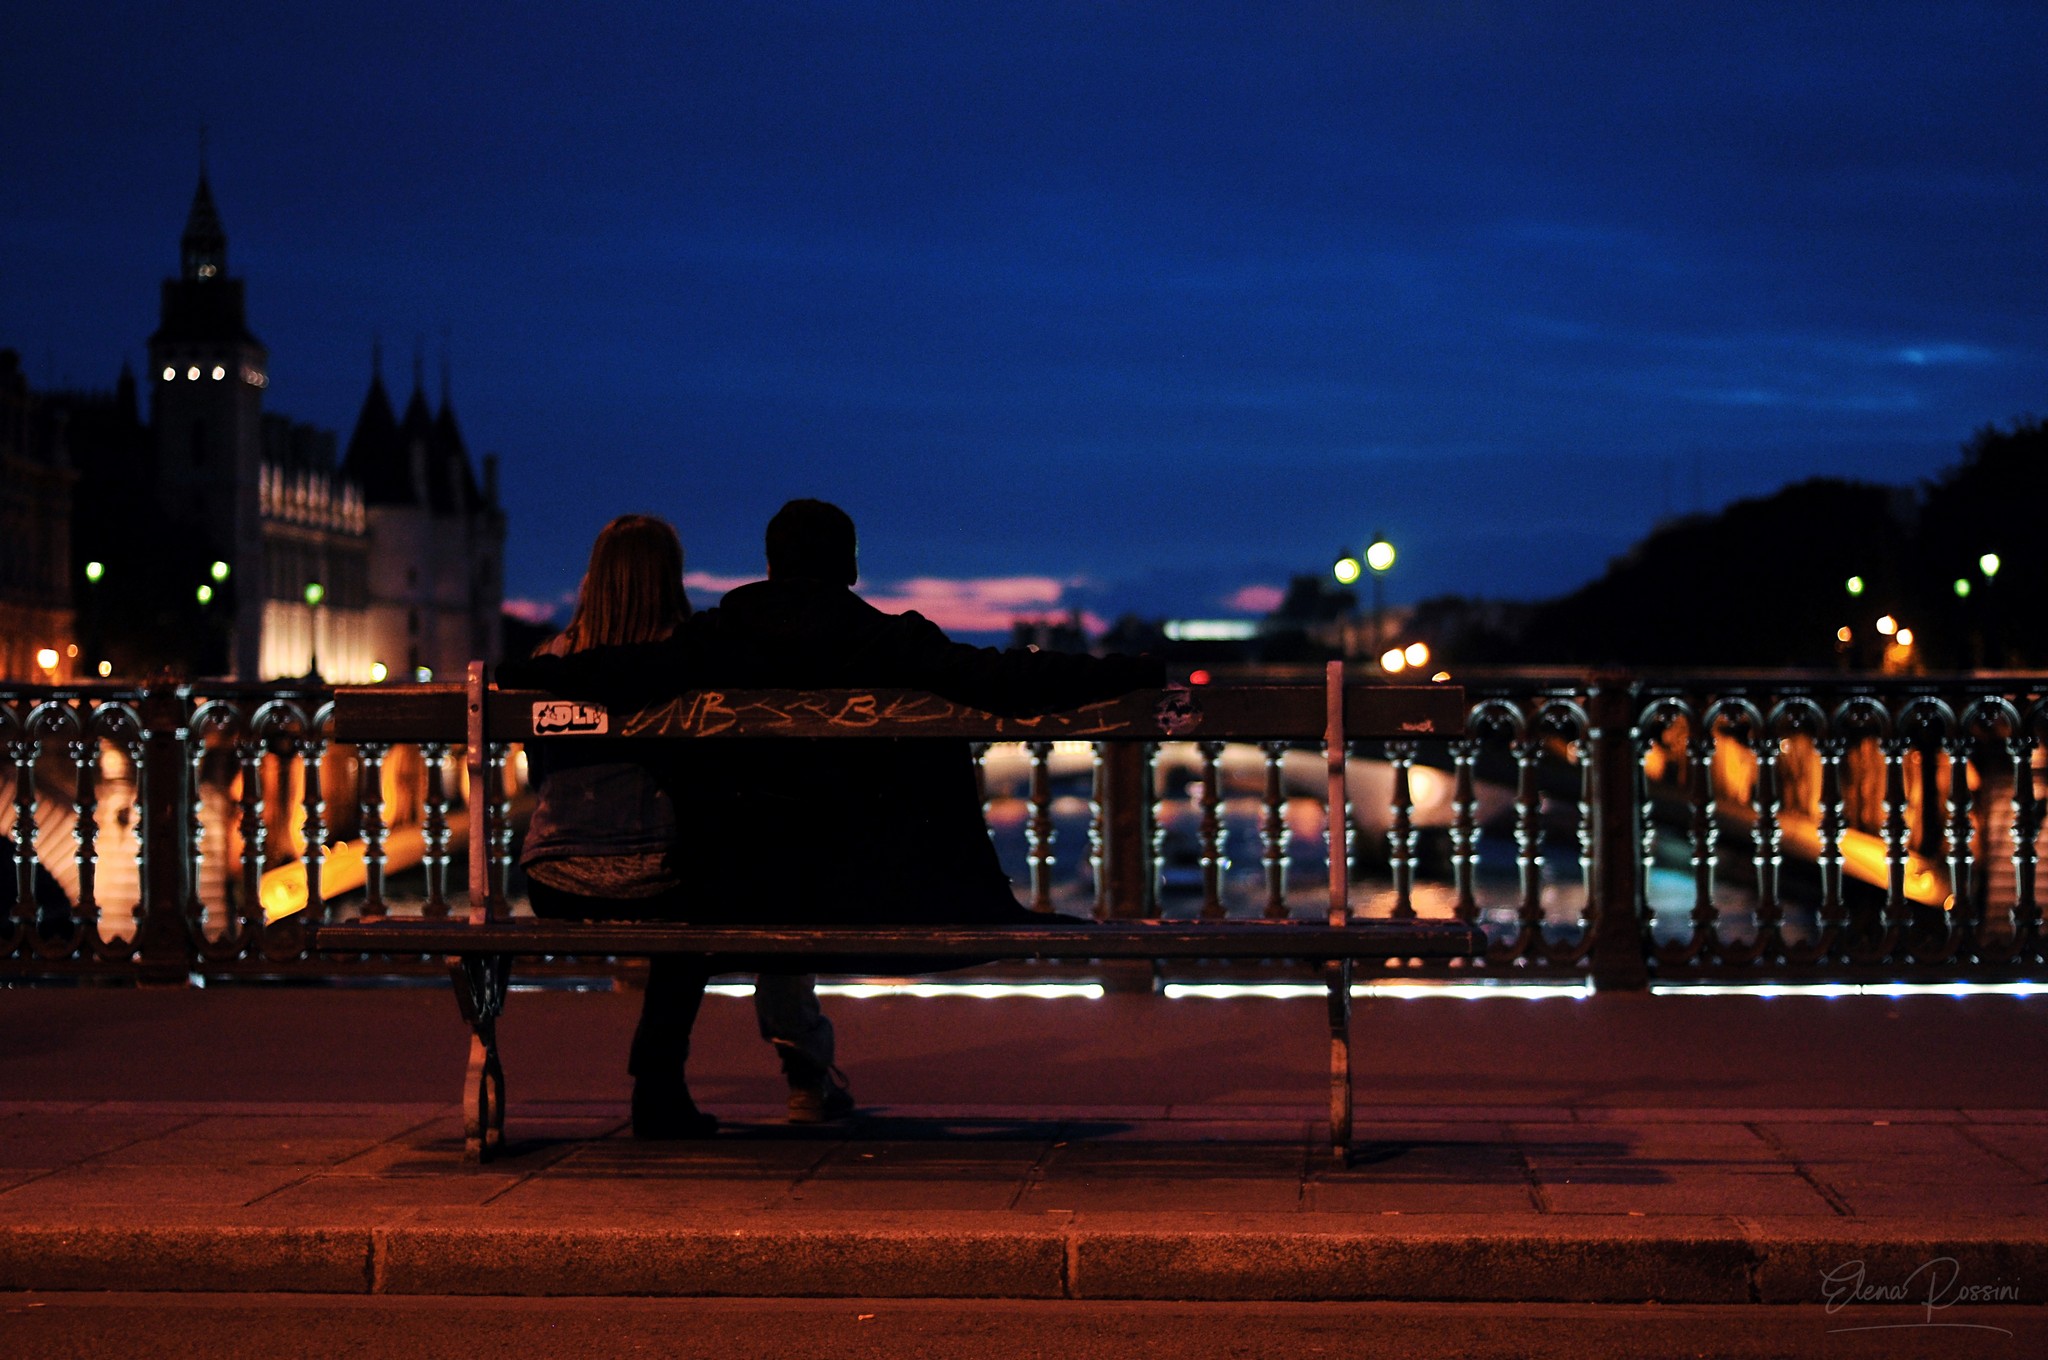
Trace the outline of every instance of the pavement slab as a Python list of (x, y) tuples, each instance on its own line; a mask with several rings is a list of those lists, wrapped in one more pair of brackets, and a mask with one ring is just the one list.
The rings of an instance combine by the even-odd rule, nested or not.
[[(1751, 1009), (1708, 1002), (1373, 1003), (1376, 1044), (1358, 1052), (1360, 1109), (1349, 1160), (1330, 1155), (1316, 1006), (1203, 1001), (846, 1003), (829, 997), (863, 1111), (837, 1125), (787, 1125), (778, 1076), (743, 1004), (706, 1012), (704, 1103), (725, 1121), (713, 1139), (640, 1144), (627, 1133), (624, 1081), (589, 1055), (624, 1049), (633, 999), (600, 994), (521, 994), (505, 1156), (466, 1167), (453, 1091), (461, 1045), (405, 1037), (447, 1020), (445, 996), (281, 988), (22, 999), (0, 988), (0, 1021), (33, 1012), (58, 1039), (52, 1053), (0, 1054), (0, 1289), (290, 1290), (337, 1294), (634, 1294), (1055, 1299), (1428, 1300), (1824, 1306), (1832, 1290), (1870, 1308), (1943, 1289), (1973, 1304), (2032, 1306), (2048, 1296), (2048, 1109), (2011, 1108), (2015, 1061), (2048, 1062), (2048, 1006), (1768, 1003), (1780, 1023), (1812, 1023), (1793, 1071)], [(256, 1053), (237, 1088), (214, 1082), (218, 1034), (247, 1028), (303, 1040)], [(115, 1052), (155, 1054), (107, 1078), (63, 1020), (90, 1019)], [(2010, 1040), (1990, 1071), (1938, 1060), (1986, 1023)], [(1870, 1062), (1873, 1031), (1892, 1047), (1927, 1051)], [(1714, 1045), (1751, 1044), (1747, 1068)], [(1929, 1039), (1892, 1016), (1925, 1016)]]

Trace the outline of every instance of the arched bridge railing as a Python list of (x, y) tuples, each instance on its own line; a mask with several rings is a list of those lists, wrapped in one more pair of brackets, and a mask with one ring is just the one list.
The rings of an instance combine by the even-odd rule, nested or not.
[[(1293, 702), (1283, 685), (1192, 690), (1201, 720), (1142, 741), (1103, 741), (1053, 722), (976, 744), (990, 835), (1028, 905), (1105, 917), (1320, 918), (1329, 910), (1329, 845), (1348, 856), (1355, 915), (1474, 921), (1492, 944), (1484, 961), (1417, 965), (1401, 974), (1504, 981), (1589, 979), (1621, 988), (1652, 980), (2046, 980), (2038, 892), (2048, 677), (1879, 680), (1775, 676), (1653, 679), (1614, 675), (1564, 683), (1504, 677), (1466, 686), (1460, 717), (1429, 732), (1348, 739), (1338, 757), (1345, 802), (1332, 819), (1329, 751), (1267, 710)], [(495, 741), (473, 774), (457, 710), (443, 728), (354, 743), (336, 740), (332, 694), (317, 688), (204, 686), (0, 687), (0, 976), (126, 975), (159, 977), (434, 971), (419, 959), (321, 960), (307, 954), (305, 925), (363, 914), (443, 915), (466, 908), (465, 828), (472, 797), (495, 801), (490, 873), (517, 909), (516, 830), (530, 801), (519, 744)], [(591, 973), (606, 961), (563, 961), (562, 970)], [(681, 705), (666, 720), (702, 721)]]

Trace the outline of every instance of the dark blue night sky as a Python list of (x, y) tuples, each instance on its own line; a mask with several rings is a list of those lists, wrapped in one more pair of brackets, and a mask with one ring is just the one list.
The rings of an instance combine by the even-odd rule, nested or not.
[(629, 508), (668, 514), (709, 579), (756, 575), (761, 524), (790, 495), (838, 499), (861, 521), (867, 585), (959, 626), (1055, 600), (1097, 613), (1220, 614), (1382, 528), (1402, 547), (1392, 598), (1451, 591), (1528, 598), (1580, 584), (1660, 517), (1824, 473), (1911, 483), (1939, 471), (1976, 427), (2042, 408), (2048, 357), (2048, 6), (1967, 4), (1553, 6), (1523, 4), (1175, 5), (745, 4), (675, 6), (390, 4), (14, 6), (0, 28), (0, 345), (21, 349), (33, 381), (109, 387), (124, 357), (139, 363), (195, 180), (199, 124), (210, 125), (210, 177), (271, 369), (270, 408), (348, 433), (380, 332), (393, 385), (407, 386), (417, 335), (434, 384), (446, 332), (456, 404), (473, 449), (503, 455), (511, 594), (545, 603), (573, 589), (595, 528)]

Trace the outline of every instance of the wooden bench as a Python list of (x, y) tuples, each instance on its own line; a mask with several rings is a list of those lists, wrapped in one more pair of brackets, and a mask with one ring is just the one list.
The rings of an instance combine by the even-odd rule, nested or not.
[[(466, 1161), (485, 1162), (503, 1145), (504, 1083), (495, 1027), (504, 1005), (513, 956), (714, 956), (727, 971), (811, 971), (845, 958), (900, 961), (902, 968), (969, 957), (1032, 960), (1308, 960), (1323, 968), (1331, 1049), (1329, 1104), (1333, 1149), (1347, 1156), (1351, 1130), (1350, 995), (1354, 962), (1475, 956), (1485, 949), (1482, 932), (1461, 922), (1354, 921), (1349, 906), (1348, 856), (1343, 852), (1345, 754), (1351, 739), (1461, 736), (1465, 721), (1464, 695), (1454, 687), (1345, 686), (1341, 665), (1331, 663), (1324, 686), (1263, 686), (1144, 692), (1056, 715), (998, 718), (925, 694), (903, 691), (701, 691), (631, 714), (533, 692), (492, 690), (481, 662), (471, 664), (465, 685), (384, 686), (337, 690), (334, 738), (344, 742), (465, 742), (472, 794), (468, 830), (469, 920), (381, 917), (317, 926), (312, 947), (327, 954), (445, 954), (472, 1044), (463, 1093)], [(598, 741), (619, 737), (698, 739), (802, 737), (1145, 742), (1192, 740), (1322, 741), (1326, 750), (1331, 807), (1330, 906), (1327, 922), (1114, 920), (1083, 928), (1055, 924), (963, 927), (715, 926), (512, 919), (490, 869), (503, 811), (486, 796), (490, 745), (539, 737)]]

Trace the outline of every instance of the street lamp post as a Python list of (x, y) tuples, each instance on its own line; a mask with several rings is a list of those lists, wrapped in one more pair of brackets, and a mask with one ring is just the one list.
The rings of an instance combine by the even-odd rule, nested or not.
[(2007, 659), (2003, 649), (1998, 605), (2000, 593), (1993, 588), (2003, 561), (1996, 552), (1985, 552), (1978, 560), (1978, 567), (1984, 579), (1985, 596), (1979, 609), (1979, 617), (1983, 620), (1988, 664), (1994, 668), (2004, 667)]
[(324, 585), (317, 581), (310, 581), (304, 587), (303, 596), (309, 610), (309, 662), (307, 680), (318, 682), (320, 677), (317, 648), (319, 608), (324, 599), (325, 592)]
[(92, 560), (85, 563), (83, 572), (86, 583), (87, 647), (91, 669), (96, 671), (101, 663), (103, 648), (99, 584), (105, 573), (104, 562)]
[(1373, 651), (1377, 652), (1384, 646), (1384, 577), (1396, 560), (1396, 550), (1383, 533), (1376, 533), (1365, 553), (1365, 564), (1372, 572), (1373, 598)]

